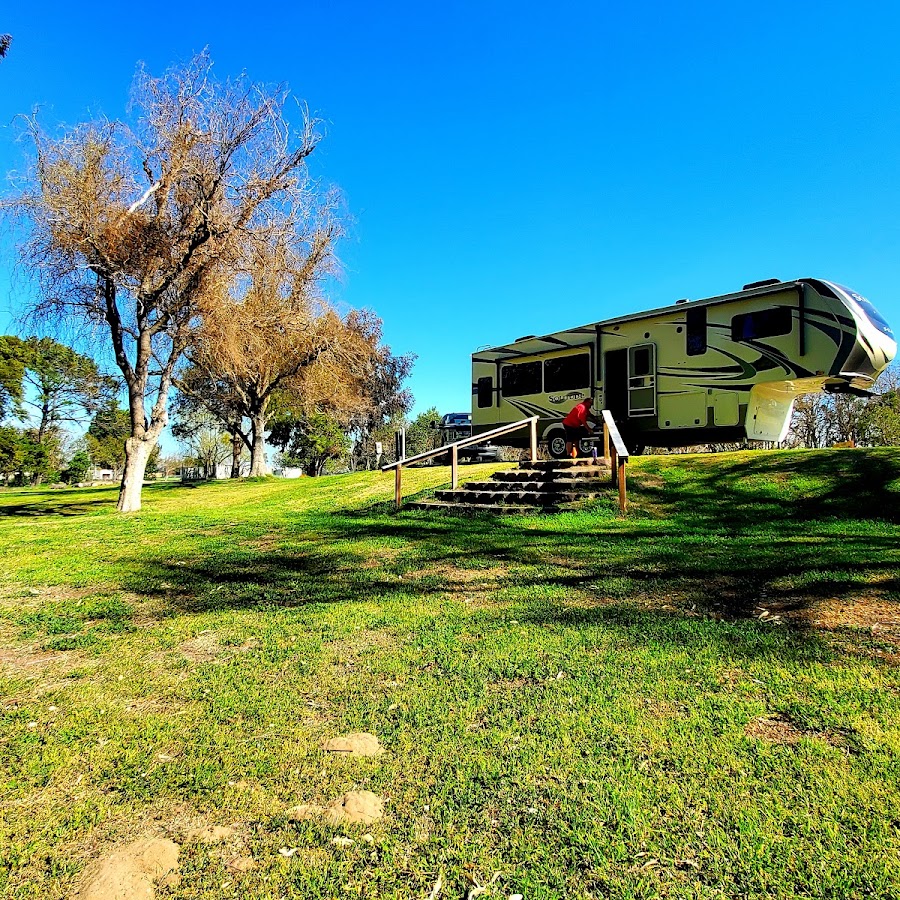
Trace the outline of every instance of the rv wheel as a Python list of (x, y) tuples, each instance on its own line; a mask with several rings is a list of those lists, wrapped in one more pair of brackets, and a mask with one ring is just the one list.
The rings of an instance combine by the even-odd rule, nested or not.
[(558, 460), (566, 458), (566, 442), (564, 434), (560, 432), (555, 432), (549, 437), (548, 444), (548, 449), (551, 457)]

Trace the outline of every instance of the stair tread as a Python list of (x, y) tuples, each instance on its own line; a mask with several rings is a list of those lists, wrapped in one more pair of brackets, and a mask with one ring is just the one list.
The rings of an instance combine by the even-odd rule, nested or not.
[(519, 469), (551, 469), (556, 468), (560, 469), (609, 467), (610, 464), (601, 457), (596, 460), (589, 458), (554, 460), (524, 460), (520, 462)]
[(436, 495), (441, 501), (478, 502), (494, 502), (507, 500), (528, 501), (526, 505), (543, 506), (562, 501), (573, 501), (581, 499), (588, 499), (592, 496), (586, 492), (557, 492), (509, 491), (492, 492), (488, 491), (458, 489), (457, 491), (437, 491)]
[(556, 506), (513, 504), (499, 504), (468, 502), (463, 503), (446, 501), (415, 501), (406, 504), (406, 508), (424, 510), (457, 511), (475, 510), (496, 513), (514, 513), (547, 512), (556, 511)]
[(490, 481), (468, 482), (463, 485), (461, 489), (485, 491), (513, 491), (552, 492), (562, 490), (595, 489), (600, 486), (595, 479), (582, 481), (578, 480), (544, 481), (526, 481), (522, 480), (510, 481)]

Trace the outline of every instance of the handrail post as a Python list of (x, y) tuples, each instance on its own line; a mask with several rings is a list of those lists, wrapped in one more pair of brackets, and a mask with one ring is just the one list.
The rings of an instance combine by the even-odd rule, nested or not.
[(531, 421), (530, 426), (530, 443), (531, 461), (533, 462), (537, 461), (537, 419)]
[(458, 449), (455, 444), (451, 446), (451, 489), (456, 490), (458, 483)]
[(619, 460), (618, 473), (618, 483), (619, 505), (620, 511), (624, 514), (627, 509), (626, 486), (626, 461), (624, 458)]
[(617, 482), (617, 468), (618, 456), (614, 443), (610, 450), (610, 457), (611, 481), (614, 486)]
[(395, 507), (399, 509), (402, 501), (401, 486), (401, 477), (402, 464), (395, 467)]
[(604, 420), (603, 425), (603, 441), (604, 459), (608, 462), (610, 462), (610, 437), (608, 423)]

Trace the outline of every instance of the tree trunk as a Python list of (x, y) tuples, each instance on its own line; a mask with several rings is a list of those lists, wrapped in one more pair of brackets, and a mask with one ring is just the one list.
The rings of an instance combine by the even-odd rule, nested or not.
[(264, 413), (260, 413), (252, 418), (252, 425), (253, 437), (251, 452), (250, 477), (262, 477), (268, 474), (266, 465), (265, 454), (265, 430), (266, 418)]
[(243, 447), (243, 443), (239, 433), (236, 430), (232, 435), (232, 453), (231, 478), (240, 478), (240, 459)]
[(128, 512), (140, 510), (141, 506), (141, 490), (149, 453), (155, 441), (147, 442), (139, 438), (129, 437), (125, 443), (125, 462), (123, 475), (117, 507), (117, 511)]

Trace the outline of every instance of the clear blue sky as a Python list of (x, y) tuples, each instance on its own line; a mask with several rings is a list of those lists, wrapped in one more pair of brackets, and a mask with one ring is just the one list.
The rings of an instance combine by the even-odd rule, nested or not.
[[(470, 400), (469, 356), (474, 348), (672, 302), (723, 293), (762, 278), (811, 276), (840, 281), (868, 297), (900, 329), (900, 3), (803, 2), (563, 3), (497, 2), (434, 3), (310, 2), (266, 5), (50, 3), (5, 5), (0, 11), (0, 30), (15, 37), (8, 58), (0, 64), (0, 173), (22, 166), (13, 118), (40, 104), (44, 123), (75, 122), (91, 114), (122, 116), (137, 61), (157, 73), (208, 45), (221, 77), (245, 71), (256, 81), (284, 81), (328, 122), (328, 137), (315, 161), (316, 172), (342, 188), (356, 223), (342, 250), (346, 274), (335, 300), (377, 310), (394, 351), (419, 355), (411, 383), (418, 409), (467, 410)], [(0, 238), (0, 326), (24, 299), (21, 288), (10, 288), (13, 248), (7, 236)]]

